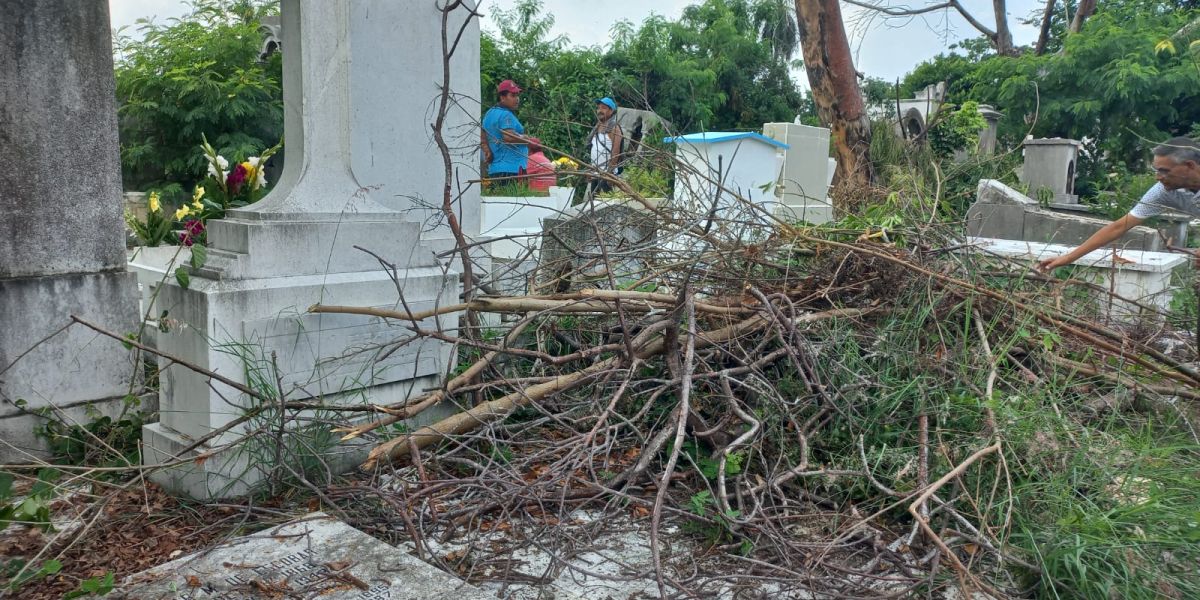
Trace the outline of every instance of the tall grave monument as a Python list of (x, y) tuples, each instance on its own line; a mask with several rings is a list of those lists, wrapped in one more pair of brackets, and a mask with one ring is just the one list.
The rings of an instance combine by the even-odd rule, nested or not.
[(52, 336), (75, 314), (117, 332), (133, 331), (138, 320), (136, 278), (126, 270), (110, 24), (107, 1), (31, 0), (0, 2), (0, 170), (0, 463), (27, 462), (45, 454), (45, 448), (32, 432), (44, 419), (34, 413), (47, 409), (54, 418), (67, 422), (86, 423), (91, 408), (109, 413), (119, 410), (133, 374), (132, 355), (121, 344), (77, 325)]
[[(306, 313), (312, 304), (372, 306), (415, 312), (457, 302), (461, 289), (457, 266), (438, 256), (454, 246), (448, 228), (435, 219), (442, 202), (444, 166), (432, 133), (443, 78), (442, 15), (435, 0), (283, 0), (280, 32), (284, 74), (286, 161), (280, 181), (264, 200), (209, 224), (209, 262), (192, 276), (186, 289), (174, 282), (164, 285), (156, 305), (183, 325), (157, 337), (159, 349), (244, 384), (295, 400), (317, 398), (327, 403), (395, 403), (435, 385), (451, 365), (451, 346), (427, 339), (396, 346), (406, 328), (367, 316)], [(253, 420), (229, 429), (192, 449), (197, 442), (255, 410), (263, 402), (182, 366), (163, 362), (160, 422), (144, 428), (145, 463), (184, 462), (153, 477), (171, 490), (202, 498), (242, 495), (270, 475), (276, 440), (266, 437), (228, 447), (247, 431), (263, 424)], [(473, 179), (478, 136), (478, 23), (470, 20), (450, 62), (452, 96), (445, 133), (460, 180)], [(453, 207), (468, 236), (479, 234), (479, 192), (457, 195)], [(320, 458), (335, 468), (351, 465), (359, 455), (355, 448), (337, 445)], [(466, 9), (452, 12), (447, 37), (453, 42), (467, 17)], [(454, 328), (457, 315), (423, 320), (422, 328)], [(308, 441), (288, 446), (291, 451), (315, 449)], [(380, 257), (395, 267), (383, 268)]]

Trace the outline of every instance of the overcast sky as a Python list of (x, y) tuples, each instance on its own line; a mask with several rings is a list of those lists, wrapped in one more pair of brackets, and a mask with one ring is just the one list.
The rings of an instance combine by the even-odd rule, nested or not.
[[(902, 76), (920, 62), (942, 52), (955, 41), (979, 35), (957, 13), (942, 11), (903, 20), (884, 21), (875, 14), (844, 5), (848, 29), (856, 55), (856, 67), (866, 74), (891, 81)], [(595, 2), (576, 0), (543, 0), (544, 10), (555, 16), (555, 33), (564, 35), (575, 45), (607, 45), (609, 28), (617, 21), (625, 19), (638, 23), (653, 12), (672, 19), (679, 16), (684, 7), (700, 0), (603, 0)], [(109, 0), (114, 27), (132, 26), (137, 19), (154, 16), (160, 21), (185, 14), (188, 6), (181, 0)], [(1045, 4), (1036, 0), (1008, 0), (1009, 22), (1017, 45), (1032, 43), (1037, 35), (1037, 27), (1021, 25), (1018, 21)], [(963, 5), (982, 22), (990, 26), (994, 23), (990, 0), (962, 0)], [(481, 0), (482, 10), (486, 13), (490, 7), (510, 8), (516, 0)], [(489, 18), (485, 17), (482, 26), (493, 30)], [(901, 0), (889, 0), (892, 6), (902, 6)], [(908, 6), (922, 6), (922, 1), (916, 0)]]

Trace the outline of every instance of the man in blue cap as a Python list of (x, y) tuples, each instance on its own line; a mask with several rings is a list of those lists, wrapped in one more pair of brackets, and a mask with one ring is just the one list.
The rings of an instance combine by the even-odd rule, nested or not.
[(515, 181), (516, 177), (526, 169), (528, 152), (528, 139), (523, 136), (525, 129), (515, 114), (520, 101), (519, 96), (521, 89), (511, 80), (504, 80), (497, 86), (498, 102), (486, 112), (482, 121), (481, 146), (484, 171), (489, 179), (507, 178), (503, 182)]
[[(588, 138), (592, 164), (596, 169), (603, 173), (615, 176), (620, 174), (623, 144), (623, 133), (616, 120), (617, 105), (611, 97), (605, 97), (595, 100), (597, 121)], [(606, 179), (598, 178), (592, 187), (594, 192), (602, 192), (611, 189), (611, 183)]]

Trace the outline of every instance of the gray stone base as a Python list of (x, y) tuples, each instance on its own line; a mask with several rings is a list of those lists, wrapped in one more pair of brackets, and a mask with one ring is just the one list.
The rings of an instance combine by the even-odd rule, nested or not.
[[(251, 442), (216, 448), (207, 444), (184, 453), (196, 440), (159, 423), (143, 426), (143, 465), (157, 465), (182, 461), (179, 465), (152, 472), (149, 478), (170, 493), (205, 500), (237, 497), (260, 490), (270, 478), (274, 455), (274, 437), (262, 436)], [(314, 432), (292, 436), (285, 433), (285, 446), (302, 447), (306, 453), (321, 447), (321, 459), (333, 474), (347, 472), (362, 463), (370, 449), (381, 440), (373, 435), (338, 444), (339, 434), (328, 433), (334, 424)], [(367, 401), (377, 404), (388, 404), (402, 401), (437, 385), (439, 377), (434, 376), (373, 387), (367, 394)], [(444, 403), (428, 409), (417, 416), (400, 424), (410, 431), (449, 416), (458, 410), (449, 404)], [(336, 398), (326, 398), (328, 404), (347, 405)], [(289, 465), (298, 461), (293, 453)], [(327, 440), (323, 446), (316, 438)], [(362, 418), (352, 423), (362, 423)]]
[(0, 456), (0, 463), (28, 462), (35, 457), (45, 457), (43, 443), (33, 435), (32, 425), (37, 420), (27, 412), (52, 407), (70, 407), (67, 418), (82, 418), (85, 404), (98, 402), (97, 409), (106, 414), (120, 407), (120, 401), (130, 389), (130, 381), (137, 374), (132, 361), (133, 353), (119, 342), (77, 324), (38, 345), (39, 341), (70, 322), (70, 315), (76, 315), (117, 333), (134, 332), (138, 324), (136, 276), (128, 271), (0, 279)]
[(481, 600), (495, 597), (394, 547), (320, 513), (314, 513), (294, 522), (229, 541), (215, 548), (187, 556), (132, 576), (111, 593), (111, 598), (147, 600), (218, 599), (238, 600), (271, 597), (260, 589), (279, 590), (279, 597), (337, 600)]

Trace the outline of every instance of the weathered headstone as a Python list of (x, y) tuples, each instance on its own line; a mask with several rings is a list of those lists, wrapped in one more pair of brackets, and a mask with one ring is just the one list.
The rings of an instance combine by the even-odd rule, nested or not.
[(827, 195), (835, 163), (831, 164), (829, 153), (829, 129), (793, 123), (766, 123), (763, 127), (763, 134), (789, 146), (784, 152), (782, 170), (779, 183), (774, 191), (780, 202), (779, 212), (781, 217), (788, 220), (801, 220), (816, 224), (825, 223), (833, 219), (833, 207)]
[[(378, 318), (340, 314), (308, 314), (312, 304), (370, 306), (420, 311), (457, 302), (461, 285), (456, 272), (434, 258), (453, 244), (446, 226), (423, 231), (422, 224), (441, 203), (442, 159), (431, 139), (429, 110), (442, 84), (440, 2), (282, 0), (281, 17), (287, 155), (281, 180), (265, 199), (209, 224), (209, 259), (186, 288), (172, 281), (162, 287), (155, 307), (183, 325), (157, 337), (159, 349), (222, 375), (291, 399), (319, 398), (327, 403), (395, 403), (438, 383), (451, 361), (451, 345), (427, 338), (392, 347), (408, 330)], [(273, 470), (274, 448), (259, 444), (223, 449), (254, 425), (235, 426), (193, 451), (184, 449), (262, 405), (247, 394), (179, 365), (163, 362), (160, 422), (144, 428), (145, 463), (184, 462), (152, 477), (170, 490), (202, 498), (233, 496), (249, 491)], [(450, 64), (454, 97), (478, 97), (478, 22), (472, 19)], [(468, 237), (479, 234), (478, 192), (457, 196), (454, 208)], [(336, 469), (352, 465), (360, 454), (354, 446), (337, 446), (317, 457)], [(472, 117), (453, 103), (445, 135), (463, 136)], [(456, 314), (422, 320), (421, 327), (454, 330)], [(452, 40), (468, 12), (460, 7), (449, 21)], [(455, 156), (462, 171), (476, 162), (470, 150)], [(355, 246), (369, 250), (395, 267), (384, 268), (377, 258)], [(478, 141), (477, 128), (467, 136)]]
[(1081, 143), (1075, 140), (1060, 138), (1048, 138), (1046, 139), (1028, 139), (1024, 141), (1024, 161), (1021, 176), (1022, 182), (1028, 185), (1031, 197), (1041, 200), (1044, 195), (1051, 205), (1078, 205), (1078, 197), (1074, 192), (1078, 158)]
[(551, 293), (572, 291), (583, 288), (610, 288), (613, 280), (621, 287), (647, 275), (647, 268), (658, 253), (657, 226), (654, 215), (632, 202), (612, 202), (597, 200), (590, 204), (580, 205), (566, 211), (559, 217), (544, 219), (537, 279), (538, 286), (534, 293)]
[(324, 600), (483, 600), (490, 595), (404, 552), (326, 515), (315, 513), (295, 522), (229, 541), (215, 548), (185, 557), (132, 576), (108, 597), (129, 600), (251, 600), (275, 597), (320, 598)]
[(0, 289), (0, 463), (25, 462), (47, 450), (32, 432), (44, 420), (30, 412), (48, 408), (56, 419), (86, 424), (89, 407), (112, 414), (120, 410), (133, 373), (132, 355), (118, 343), (77, 325), (38, 344), (78, 315), (119, 333), (133, 331), (138, 318), (135, 276), (126, 269), (110, 25), (107, 2), (63, 2), (56, 0), (0, 3), (0, 165)]

